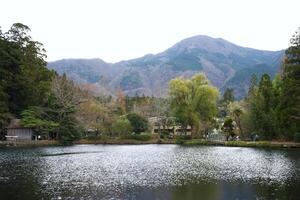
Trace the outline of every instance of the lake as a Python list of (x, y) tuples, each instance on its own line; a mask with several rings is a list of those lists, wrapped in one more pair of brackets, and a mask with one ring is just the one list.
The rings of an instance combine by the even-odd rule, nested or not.
[(202, 146), (188, 147), (176, 145), (76, 145), (64, 147), (18, 148), (0, 149), (0, 199), (116, 199), (300, 199), (300, 149), (263, 149), (232, 147), (214, 147)]

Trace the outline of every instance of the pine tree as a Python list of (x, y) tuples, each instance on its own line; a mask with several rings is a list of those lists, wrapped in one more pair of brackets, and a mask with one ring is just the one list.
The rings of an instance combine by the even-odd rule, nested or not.
[(235, 99), (234, 94), (234, 90), (230, 88), (227, 88), (224, 93), (223, 96), (223, 97), (222, 101), (227, 104), (234, 101)]
[(291, 38), (290, 43), (290, 47), (286, 50), (285, 54), (285, 58), (283, 66), (282, 79), (282, 92), (280, 102), (280, 118), (282, 130), (290, 138), (292, 138), (296, 132), (300, 132), (300, 72), (300, 27), (297, 33)]
[(252, 95), (255, 91), (257, 86), (258, 86), (258, 79), (256, 75), (254, 74), (252, 74), (251, 77), (249, 85), (248, 94), (248, 96)]
[(260, 81), (259, 86), (259, 91), (263, 97), (264, 99), (264, 103), (263, 101), (264, 106), (264, 110), (265, 112), (269, 112), (271, 108), (273, 99), (273, 92), (272, 83), (269, 75), (267, 74), (263, 74)]

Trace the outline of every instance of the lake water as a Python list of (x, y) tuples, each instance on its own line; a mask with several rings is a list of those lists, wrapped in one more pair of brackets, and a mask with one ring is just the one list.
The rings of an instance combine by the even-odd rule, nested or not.
[(186, 147), (175, 145), (76, 145), (67, 147), (50, 147), (15, 149), (0, 149), (0, 199), (115, 199), (253, 199), (300, 199), (300, 150), (293, 149), (289, 150), (273, 150), (232, 147)]

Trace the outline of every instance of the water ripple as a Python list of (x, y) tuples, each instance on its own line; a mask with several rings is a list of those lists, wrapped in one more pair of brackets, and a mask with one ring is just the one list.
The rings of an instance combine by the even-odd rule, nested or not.
[(92, 199), (96, 196), (107, 199), (123, 199), (135, 197), (137, 188), (150, 190), (160, 188), (178, 187), (192, 183), (217, 184), (221, 181), (236, 183), (267, 184), (288, 185), (294, 180), (299, 181), (300, 158), (299, 153), (279, 150), (269, 150), (233, 147), (185, 147), (173, 145), (124, 145), (120, 146), (112, 145), (78, 145), (69, 147), (56, 147), (25, 150), (21, 152), (15, 151), (0, 152), (0, 183), (8, 183), (26, 175), (32, 177), (38, 186), (41, 193), (45, 193), (55, 200), (61, 197), (73, 199)]

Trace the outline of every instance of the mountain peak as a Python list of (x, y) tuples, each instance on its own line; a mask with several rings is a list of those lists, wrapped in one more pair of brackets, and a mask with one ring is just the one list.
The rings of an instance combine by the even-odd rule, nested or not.
[(223, 90), (230, 87), (234, 89), (237, 97), (241, 97), (246, 94), (251, 73), (259, 76), (263, 73), (269, 73), (272, 77), (279, 68), (280, 62), (284, 51), (265, 51), (243, 47), (234, 44), (221, 38), (215, 38), (204, 35), (198, 35), (184, 39), (162, 53), (156, 54), (148, 54), (142, 57), (111, 64), (106, 63), (99, 59), (85, 60), (80, 59), (76, 60), (63, 60), (49, 63), (48, 66), (56, 70), (60, 74), (65, 73), (71, 78), (77, 81), (85, 83), (91, 83), (107, 93), (112, 94), (121, 87), (125, 95), (129, 95), (142, 94), (152, 96), (166, 94), (169, 80), (179, 76), (188, 77), (198, 72), (204, 72), (212, 84)]
[(189, 51), (192, 49), (200, 49), (204, 50), (208, 52), (219, 53), (227, 55), (233, 52), (240, 52), (241, 47), (238, 46), (230, 42), (229, 42), (222, 38), (214, 38), (209, 36), (203, 35), (197, 35), (185, 39), (179, 42), (169, 49), (169, 50), (181, 52)]

